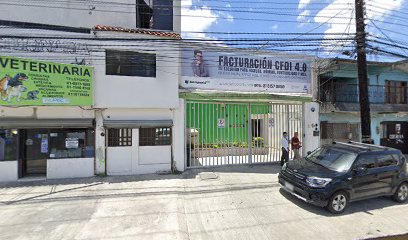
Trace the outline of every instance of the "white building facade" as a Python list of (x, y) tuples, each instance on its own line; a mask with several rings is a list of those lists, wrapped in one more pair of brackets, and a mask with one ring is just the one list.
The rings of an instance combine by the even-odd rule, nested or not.
[[(12, 181), (27, 177), (38, 177), (50, 179), (61, 178), (86, 177), (97, 175), (121, 175), (166, 172), (177, 169), (182, 171), (184, 166), (183, 151), (179, 149), (184, 147), (184, 124), (178, 96), (178, 60), (179, 52), (175, 43), (180, 39), (180, 12), (177, 1), (122, 1), (91, 6), (88, 12), (84, 6), (73, 7), (75, 1), (65, 8), (53, 8), (53, 4), (46, 6), (14, 6), (12, 11), (28, 12), (33, 14), (5, 15), (0, 33), (3, 37), (1, 53), (2, 61), (1, 78), (15, 79), (19, 70), (26, 77), (20, 82), (21, 90), (17, 95), (0, 101), (0, 181)], [(76, 78), (63, 71), (50, 73), (53, 65), (79, 71), (87, 68), (90, 73), (87, 79)], [(132, 3), (134, 8), (123, 14), (116, 10)], [(16, 88), (6, 83), (5, 94)], [(17, 60), (21, 65), (12, 65)], [(38, 68), (31, 68), (31, 62)], [(77, 96), (84, 96), (79, 101)]]

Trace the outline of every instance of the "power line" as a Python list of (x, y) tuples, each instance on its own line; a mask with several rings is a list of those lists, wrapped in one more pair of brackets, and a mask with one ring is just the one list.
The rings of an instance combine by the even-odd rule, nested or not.
[[(243, 4), (249, 3), (254, 4), (277, 5), (294, 5), (298, 6), (298, 3), (291, 2), (287, 2), (265, 1), (253, 1), (226, 0), (201, 0), (201, 2), (215, 2), (217, 3), (222, 2), (232, 4), (230, 3)], [(134, 6), (138, 4), (136, 3), (126, 3), (107, 1), (100, 1), (92, 0), (94, 1), (87, 3), (90, 4), (115, 4), (127, 6)], [(309, 2), (308, 5), (313, 5), (317, 6), (328, 5), (328, 3)], [(63, 2), (74, 2), (85, 3), (85, 1), (77, 0), (58, 0), (56, 1)], [(330, 5), (340, 6), (349, 5), (353, 5), (351, 4), (353, 3), (350, 2), (346, 3), (333, 3)], [(39, 2), (44, 1), (46, 2), (50, 0), (20, 0), (26, 2), (26, 1)], [(176, 0), (174, 1), (183, 2), (188, 2), (191, 0)]]
[[(326, 24), (332, 19), (344, 11), (339, 11), (338, 13), (331, 17), (331, 18), (320, 24), (316, 27), (304, 33), (299, 34), (298, 36), (292, 39), (292, 41), (301, 37), (306, 34), (310, 33), (319, 28), (325, 24)], [(269, 42), (268, 40), (267, 44)]]
[[(354, 13), (355, 9), (354, 8), (351, 12), (351, 16), (349, 17), (350, 19), (348, 24), (344, 32), (344, 36), (345, 35), (349, 35), (350, 27), (351, 27), (351, 23), (354, 18)], [(343, 51), (345, 47), (345, 45), (343, 45), (341, 50), (339, 51), (342, 52), (343, 52)], [(333, 50), (338, 46), (335, 46), (331, 49)], [(341, 39), (343, 36), (343, 35), (341, 35)], [(331, 54), (330, 52), (329, 55)], [(346, 32), (347, 30), (347, 34)]]
[[(379, 28), (371, 19), (370, 21), (381, 33), (382, 34), (390, 41), (394, 43), (395, 44), (396, 44), (390, 37), (381, 30), (381, 28)], [(408, 55), (406, 51), (403, 49), (404, 53)]]
[(381, 20), (374, 19), (368, 18), (367, 19), (367, 20), (374, 21), (385, 24), (394, 25), (402, 26), (407, 27), (408, 27), (408, 24), (404, 24), (400, 23), (392, 22)]
[[(314, 24), (316, 23), (306, 21), (288, 20), (275, 19), (253, 18), (235, 17), (232, 19), (236, 20), (251, 21), (275, 22), (286, 23), (299, 23), (310, 24)], [(66, 7), (58, 6), (40, 5), (18, 4), (8, 3), (10, 4), (2, 4), (5, 5), (19, 6), (36, 7), (43, 8), (60, 9), (64, 9), (77, 10), (90, 12), (90, 9), (86, 8), (80, 8)], [(201, 16), (185, 14), (172, 14), (173, 16), (188, 17), (196, 18), (215, 19), (223, 19), (227, 20), (231, 19), (231, 17), (225, 16)], [(105, 10), (93, 9), (91, 11), (100, 12), (119, 13), (134, 14), (133, 8), (132, 11)], [(340, 23), (342, 22), (337, 23), (331, 23), (331, 24), (338, 25), (345, 25), (345, 23)], [(328, 18), (330, 17), (328, 16), (324, 16), (323, 18), (327, 17)], [(296, 16), (298, 15), (294, 15), (292, 16)]]
[[(382, 27), (381, 29), (384, 31), (391, 32), (395, 34), (406, 36), (408, 37), (408, 34), (405, 34), (401, 32), (392, 30), (387, 28)], [(369, 27), (370, 27), (370, 25), (366, 25)], [(374, 21), (375, 23), (375, 20), (371, 20)]]
[(378, 5), (374, 5), (378, 3), (373, 2), (369, 2), (371, 3), (366, 4), (367, 6), (372, 7), (377, 9), (381, 9), (384, 10), (384, 9), (390, 12), (396, 12), (404, 15), (408, 15), (408, 13), (395, 9), (390, 9), (383, 6)]

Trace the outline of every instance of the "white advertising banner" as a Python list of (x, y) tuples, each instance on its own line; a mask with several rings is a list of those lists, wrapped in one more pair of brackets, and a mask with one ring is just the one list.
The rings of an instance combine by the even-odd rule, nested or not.
[(307, 59), (286, 58), (281, 56), (267, 55), (259, 55), (242, 52), (219, 52), (200, 50), (183, 50), (183, 57), (182, 76), (180, 84), (181, 88), (231, 91), (256, 92), (285, 93), (298, 93), (305, 94), (310, 93), (311, 79), (311, 62)]

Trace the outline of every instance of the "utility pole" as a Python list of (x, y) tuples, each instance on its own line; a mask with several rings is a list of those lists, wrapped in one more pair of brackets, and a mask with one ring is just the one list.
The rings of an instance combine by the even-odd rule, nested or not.
[(368, 76), (367, 72), (366, 51), (366, 40), (364, 9), (364, 0), (355, 0), (356, 26), (357, 57), (358, 80), (359, 82), (359, 92), (360, 114), (361, 124), (362, 142), (368, 143), (372, 143), (371, 134), (371, 125), (370, 106), (368, 92)]

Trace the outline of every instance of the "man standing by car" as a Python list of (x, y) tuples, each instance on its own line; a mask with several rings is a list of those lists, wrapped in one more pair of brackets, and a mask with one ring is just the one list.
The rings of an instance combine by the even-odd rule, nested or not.
[(285, 165), (284, 164), (284, 163), (289, 161), (289, 142), (287, 132), (283, 132), (282, 143), (282, 151), (281, 162), (281, 166)]
[(301, 143), (298, 137), (298, 132), (295, 132), (294, 135), (291, 140), (291, 147), (294, 153), (294, 155), (293, 159), (296, 160), (294, 159), (299, 159), (300, 157), (299, 149), (301, 148)]

